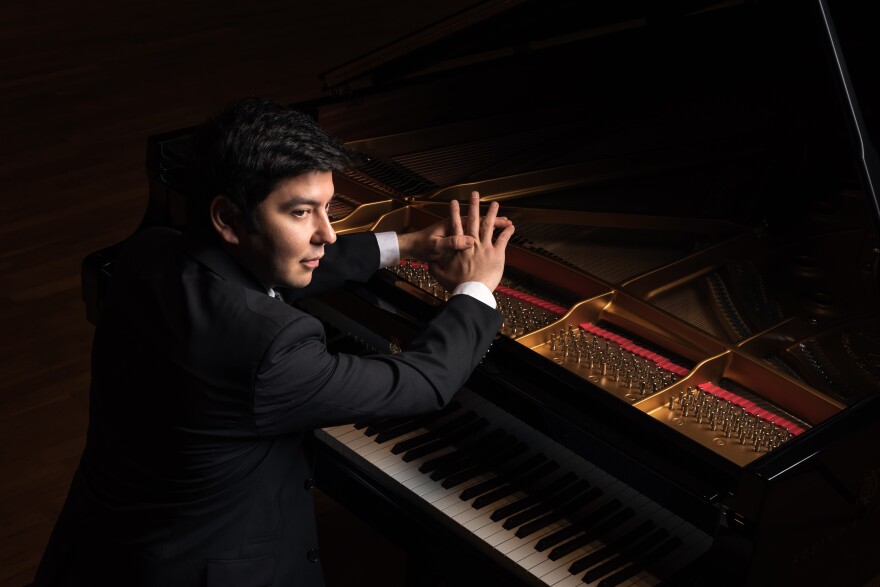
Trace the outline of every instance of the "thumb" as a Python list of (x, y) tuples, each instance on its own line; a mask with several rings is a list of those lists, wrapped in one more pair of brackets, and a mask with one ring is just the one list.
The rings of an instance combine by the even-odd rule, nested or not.
[(502, 249), (506, 248), (509, 240), (514, 233), (515, 229), (514, 225), (511, 223), (505, 227), (497, 237), (495, 241), (495, 247)]
[(455, 235), (438, 239), (435, 244), (434, 251), (437, 256), (444, 256), (445, 254), (452, 253), (456, 251), (469, 249), (473, 247), (475, 243), (475, 237), (467, 235)]

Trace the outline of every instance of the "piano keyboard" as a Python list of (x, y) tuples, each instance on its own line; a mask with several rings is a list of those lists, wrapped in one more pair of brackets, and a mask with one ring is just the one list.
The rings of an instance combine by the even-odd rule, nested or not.
[(316, 437), (399, 496), (417, 504), (497, 561), (533, 585), (572, 586), (651, 586), (674, 574), (706, 551), (712, 541), (709, 536), (564, 447), (471, 392), (462, 389), (444, 410), (419, 417), (392, 419), (370, 425), (344, 425), (317, 430)]

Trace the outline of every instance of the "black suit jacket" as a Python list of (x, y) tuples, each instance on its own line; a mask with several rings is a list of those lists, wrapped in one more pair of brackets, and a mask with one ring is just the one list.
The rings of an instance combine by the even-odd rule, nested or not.
[[(207, 242), (155, 228), (133, 237), (120, 254), (94, 338), (90, 416), (87, 444), (64, 507), (38, 571), (35, 585), (219, 586), (320, 585), (324, 582), (317, 557), (311, 482), (313, 429), (373, 417), (414, 414), (440, 408), (459, 389), (490, 345), (502, 319), (499, 313), (469, 296), (453, 296), (405, 352), (396, 355), (363, 357), (331, 354), (325, 349), (323, 328), (317, 319), (268, 295), (258, 282), (221, 249)], [(378, 267), (378, 247), (372, 234), (344, 236), (325, 250), (325, 257), (303, 295), (337, 286), (347, 279), (366, 280)]]

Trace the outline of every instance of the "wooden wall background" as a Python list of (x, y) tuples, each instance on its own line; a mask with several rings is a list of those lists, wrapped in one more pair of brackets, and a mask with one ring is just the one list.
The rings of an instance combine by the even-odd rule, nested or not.
[[(318, 74), (471, 4), (475, 1), (384, 0), (380, 2), (276, 0), (130, 1), (4, 0), (0, 19), (0, 362), (0, 585), (17, 587), (30, 582), (65, 496), (83, 446), (87, 420), (90, 346), (93, 328), (86, 320), (80, 293), (80, 263), (86, 254), (120, 241), (134, 231), (148, 202), (144, 152), (148, 135), (197, 124), (230, 101), (249, 95), (262, 95), (287, 103), (321, 96)], [(333, 502), (317, 496), (322, 525), (322, 552), (329, 585), (355, 584), (345, 574), (363, 564), (358, 583), (368, 586), (371, 569), (379, 584), (394, 587), (402, 575), (400, 555)]]

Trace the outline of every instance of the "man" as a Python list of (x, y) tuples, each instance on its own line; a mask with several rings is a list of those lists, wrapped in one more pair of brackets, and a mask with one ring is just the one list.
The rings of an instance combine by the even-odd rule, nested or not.
[[(485, 353), (502, 320), (491, 294), (501, 278), (512, 223), (497, 216), (497, 203), (479, 220), (479, 196), (474, 192), (466, 221), (453, 201), (449, 220), (411, 234), (358, 234), (337, 238), (326, 213), (334, 192), (332, 173), (348, 165), (347, 152), (306, 116), (267, 100), (247, 99), (226, 109), (204, 126), (196, 143), (195, 185), (188, 213), (191, 227), (182, 235), (167, 229), (148, 229), (131, 238), (119, 255), (94, 339), (89, 432), (83, 458), (36, 577), (35, 585), (200, 586), (321, 585), (311, 489), (313, 428), (366, 419), (406, 415), (438, 409), (449, 401)], [(391, 356), (360, 357), (327, 352), (321, 322), (277, 298), (282, 291), (286, 302), (339, 285), (348, 279), (365, 280), (382, 265), (397, 262), (399, 257), (427, 258), (436, 277), (455, 293), (405, 352)], [(493, 243), (494, 229), (503, 229)]]

